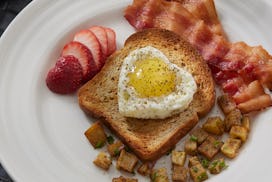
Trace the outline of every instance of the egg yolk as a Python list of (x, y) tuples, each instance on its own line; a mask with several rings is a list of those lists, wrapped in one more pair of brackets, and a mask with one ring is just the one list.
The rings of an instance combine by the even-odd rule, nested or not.
[(148, 58), (143, 60), (138, 60), (134, 63), (135, 68), (132, 72), (128, 74), (129, 80), (129, 85), (133, 87), (136, 91), (139, 96), (140, 97), (144, 98), (149, 97), (157, 97), (169, 94), (175, 90), (176, 83), (176, 74), (174, 71), (170, 70), (167, 64), (163, 61), (158, 58)]

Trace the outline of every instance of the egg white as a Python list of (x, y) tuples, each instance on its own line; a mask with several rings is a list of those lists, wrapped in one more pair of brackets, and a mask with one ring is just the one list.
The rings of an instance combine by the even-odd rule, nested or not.
[[(118, 85), (118, 103), (119, 111), (122, 115), (126, 117), (130, 117), (142, 119), (163, 119), (183, 111), (187, 108), (193, 99), (193, 95), (197, 90), (197, 86), (193, 77), (189, 72), (184, 69), (177, 66), (169, 61), (167, 57), (159, 50), (151, 46), (147, 46), (133, 51), (125, 58), (121, 68)], [(176, 83), (176, 87), (175, 92), (165, 95), (158, 97), (154, 97), (142, 98), (138, 97), (136, 92), (134, 88), (128, 84), (129, 80), (128, 74), (134, 71), (135, 67), (135, 63), (137, 60), (141, 60), (152, 57), (153, 58), (158, 58), (164, 61), (168, 65), (170, 70), (174, 71), (176, 74), (176, 80), (181, 80), (180, 83)]]

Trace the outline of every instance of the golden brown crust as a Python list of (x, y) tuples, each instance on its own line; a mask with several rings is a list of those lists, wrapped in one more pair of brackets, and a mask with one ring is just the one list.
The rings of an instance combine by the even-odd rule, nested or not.
[[(198, 116), (203, 116), (210, 110), (214, 103), (214, 84), (209, 69), (197, 52), (186, 42), (172, 32), (166, 30), (156, 29), (149, 29), (132, 35), (127, 40), (123, 49), (115, 53), (109, 58), (101, 71), (90, 81), (80, 88), (78, 95), (79, 103), (80, 107), (86, 112), (96, 117), (103, 118), (103, 122), (107, 126), (127, 145), (136, 153), (141, 160), (155, 160), (167, 152), (185, 135), (198, 123)], [(186, 111), (166, 119), (160, 120), (143, 120), (132, 118), (126, 118), (119, 114), (118, 109), (117, 87), (120, 70), (123, 60), (132, 50), (149, 45), (161, 50), (169, 59), (172, 62), (192, 73), (198, 86), (198, 91), (194, 96), (194, 100)]]

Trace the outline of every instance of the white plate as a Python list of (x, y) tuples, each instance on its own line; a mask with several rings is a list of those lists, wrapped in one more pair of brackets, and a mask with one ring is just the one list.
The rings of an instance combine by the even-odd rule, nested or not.
[[(120, 48), (126, 38), (133, 32), (133, 28), (129, 25), (123, 17), (123, 9), (133, 0), (105, 0), (101, 1), (89, 0), (60, 0), (56, 1), (48, 0), (36, 0), (20, 13), (2, 36), (0, 44), (0, 151), (1, 162), (16, 181), (25, 182), (53, 182), (57, 181), (64, 182), (111, 181), (112, 177), (122, 174), (112, 167), (109, 172), (105, 172), (93, 166), (92, 161), (99, 152), (92, 149), (82, 133), (90, 126), (91, 120), (78, 108), (76, 96), (62, 96), (51, 93), (47, 88), (44, 81), (48, 69), (53, 65), (65, 43), (71, 40), (74, 33), (79, 30), (97, 24), (113, 28), (117, 34), (118, 47)], [(252, 131), (249, 140), (243, 148), (240, 155), (232, 161), (229, 168), (219, 175), (212, 177), (210, 181), (230, 181), (234, 182), (249, 181), (271, 181), (272, 175), (270, 168), (272, 163), (272, 156), (270, 151), (272, 147), (270, 141), (272, 134), (271, 110), (267, 110), (255, 118)], [(242, 40), (252, 45), (261, 44), (272, 53), (272, 46), (270, 42), (272, 38), (271, 32), (272, 28), (271, 22), (272, 12), (271, 6), (263, 1), (247, 0), (216, 0), (217, 8), (225, 28), (232, 41)], [(170, 157), (163, 157), (159, 164), (167, 163)], [(150, 181), (146, 178), (140, 178), (140, 181)]]

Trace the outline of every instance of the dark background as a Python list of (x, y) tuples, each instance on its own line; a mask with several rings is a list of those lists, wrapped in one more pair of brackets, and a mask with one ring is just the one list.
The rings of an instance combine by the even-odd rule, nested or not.
[[(9, 24), (16, 16), (31, 0), (0, 0), (0, 37)], [(13, 182), (13, 181), (5, 171), (0, 164), (0, 182)]]

